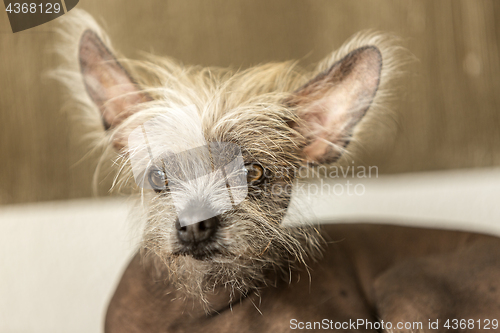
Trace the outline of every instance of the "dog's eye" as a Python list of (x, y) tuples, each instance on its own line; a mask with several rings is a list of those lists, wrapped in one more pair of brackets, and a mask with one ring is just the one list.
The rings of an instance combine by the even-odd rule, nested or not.
[(264, 170), (262, 166), (256, 163), (247, 163), (249, 164), (245, 164), (245, 166), (247, 173), (247, 183), (254, 183), (258, 182), (262, 180), (264, 175)]
[(166, 189), (168, 184), (168, 181), (165, 174), (166, 173), (159, 169), (154, 169), (150, 170), (148, 176), (148, 180), (152, 188), (157, 192), (162, 191)]

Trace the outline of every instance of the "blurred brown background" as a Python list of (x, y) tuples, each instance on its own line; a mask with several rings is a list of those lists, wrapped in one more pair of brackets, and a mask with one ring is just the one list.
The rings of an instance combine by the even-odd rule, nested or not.
[[(139, 50), (171, 56), (189, 64), (244, 67), (263, 62), (302, 59), (303, 66), (314, 63), (339, 46), (352, 35), (360, 30), (371, 29), (394, 33), (402, 38), (402, 43), (418, 60), (405, 68), (406, 74), (400, 82), (401, 94), (391, 107), (395, 112), (395, 119), (386, 126), (392, 137), (379, 145), (367, 143), (359, 158), (362, 163), (378, 166), (381, 173), (391, 173), (500, 165), (500, 64), (499, 60), (500, 16), (500, 1), (490, 0), (361, 1), (325, 0), (294, 1), (290, 0), (225, 0), (159, 0), (141, 1), (109, 0), (80, 0), (78, 7), (88, 11), (104, 24), (117, 50), (132, 58), (142, 58)], [(0, 204), (64, 199), (90, 196), (92, 175), (96, 165), (97, 155), (81, 160), (90, 147), (82, 137), (85, 133), (82, 126), (60, 111), (64, 101), (60, 96), (61, 88), (56, 82), (43, 78), (42, 72), (57, 65), (57, 60), (44, 51), (55, 41), (50, 23), (12, 35), (6, 13), (1, 10), (0, 23)], [(109, 177), (100, 182), (100, 193), (105, 194), (110, 182)], [(377, 142), (377, 135), (369, 141)]]

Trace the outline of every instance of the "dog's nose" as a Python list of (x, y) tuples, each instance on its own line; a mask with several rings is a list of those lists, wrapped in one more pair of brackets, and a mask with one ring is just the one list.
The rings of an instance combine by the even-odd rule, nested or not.
[(213, 217), (203, 221), (185, 226), (180, 225), (179, 219), (177, 219), (175, 223), (179, 239), (184, 242), (189, 243), (198, 243), (206, 240), (210, 238), (214, 233), (218, 225), (218, 217)]

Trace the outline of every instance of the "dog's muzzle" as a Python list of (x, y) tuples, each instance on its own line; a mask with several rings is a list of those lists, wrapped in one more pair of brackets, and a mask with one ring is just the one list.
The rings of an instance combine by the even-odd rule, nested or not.
[(194, 245), (203, 246), (201, 243), (208, 242), (215, 233), (219, 223), (219, 218), (215, 216), (197, 223), (182, 226), (177, 218), (175, 225), (177, 230), (177, 235), (180, 241), (185, 245), (190, 246)]

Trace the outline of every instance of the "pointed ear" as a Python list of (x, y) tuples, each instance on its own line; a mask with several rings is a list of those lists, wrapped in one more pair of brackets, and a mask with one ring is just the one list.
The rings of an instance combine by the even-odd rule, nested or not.
[(349, 142), (354, 127), (365, 114), (373, 100), (379, 85), (382, 63), (382, 57), (380, 51), (375, 46), (367, 46), (352, 51), (342, 59), (333, 64), (329, 69), (321, 73), (294, 93), (287, 101), (287, 105), (292, 106), (297, 109), (297, 114), (301, 121), (290, 125), (306, 138), (307, 143), (303, 151), (304, 158), (308, 161), (318, 163), (332, 163), (338, 159)]
[[(131, 77), (101, 40), (96, 33), (90, 30), (86, 30), (82, 35), (79, 46), (79, 58), (81, 71), (86, 89), (93, 102), (97, 105), (101, 113), (104, 125), (106, 129), (112, 129), (118, 125), (133, 113), (133, 107), (140, 103), (152, 100), (149, 96), (141, 91), (141, 90)], [(116, 148), (122, 148), (124, 144), (115, 140), (114, 144)]]

